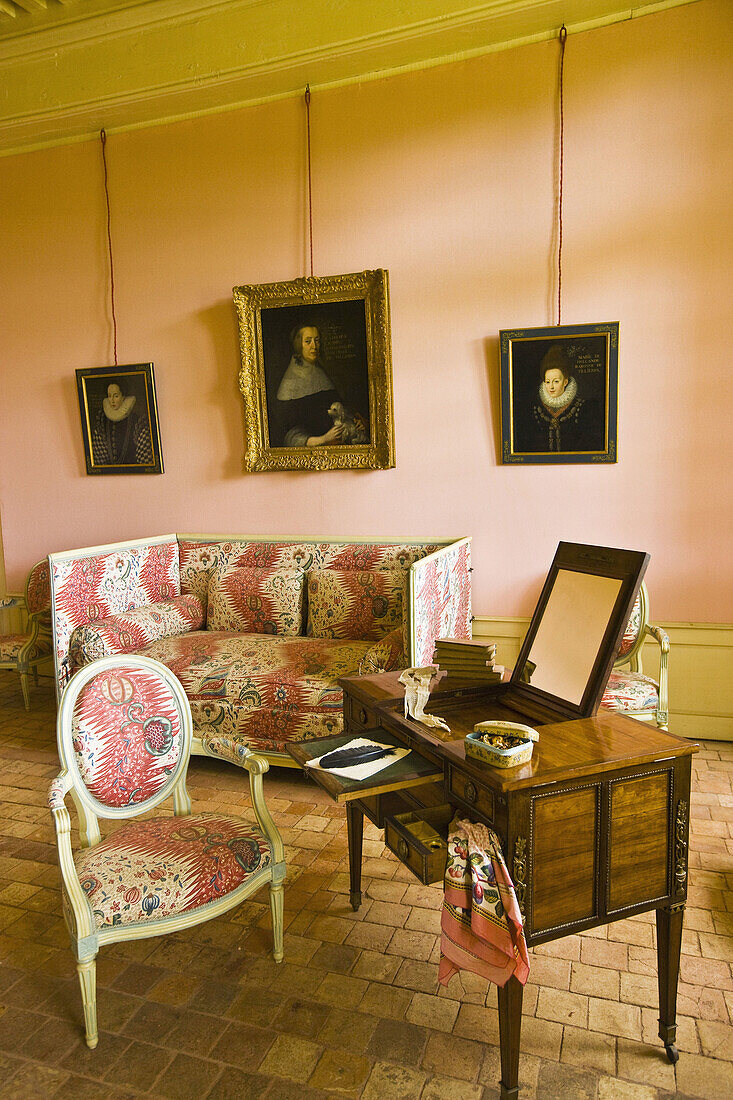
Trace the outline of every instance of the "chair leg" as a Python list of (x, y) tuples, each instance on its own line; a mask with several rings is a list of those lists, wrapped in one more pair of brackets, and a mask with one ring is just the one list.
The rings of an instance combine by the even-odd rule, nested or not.
[(30, 709), (30, 704), (28, 682), (28, 676), (26, 671), (21, 671), (20, 676), (25, 708), (28, 712)]
[(98, 1038), (96, 999), (96, 956), (90, 960), (78, 961), (77, 966), (81, 989), (83, 1005), (86, 1035), (86, 1044), (92, 1050), (97, 1046)]
[(275, 962), (281, 962), (284, 954), (283, 941), (283, 910), (284, 888), (282, 883), (270, 885), (270, 903), (272, 919), (273, 941), (273, 954)]

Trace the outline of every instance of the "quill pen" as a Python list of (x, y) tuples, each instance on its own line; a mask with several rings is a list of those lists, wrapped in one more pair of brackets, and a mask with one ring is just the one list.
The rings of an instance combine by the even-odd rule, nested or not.
[(343, 768), (352, 767), (381, 759), (382, 758), (394, 754), (395, 750), (391, 747), (387, 748), (372, 744), (334, 750), (322, 757), (319, 762), (321, 768)]

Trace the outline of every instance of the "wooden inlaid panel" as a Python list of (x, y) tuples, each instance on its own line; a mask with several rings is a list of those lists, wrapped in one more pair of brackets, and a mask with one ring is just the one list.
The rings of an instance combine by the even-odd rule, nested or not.
[(531, 887), (532, 905), (531, 932), (536, 933), (590, 918), (597, 914), (596, 882), (599, 819), (598, 815), (598, 785), (589, 787), (532, 798)]
[(610, 786), (608, 911), (614, 911), (665, 896), (668, 892), (669, 795), (671, 772), (667, 770), (660, 773), (612, 782)]

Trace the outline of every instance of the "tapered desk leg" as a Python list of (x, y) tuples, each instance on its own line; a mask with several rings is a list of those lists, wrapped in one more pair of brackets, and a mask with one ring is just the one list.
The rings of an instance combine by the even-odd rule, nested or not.
[(519, 1094), (518, 1077), (523, 990), (523, 986), (513, 975), (503, 987), (498, 987), (498, 1003), (501, 1067), (500, 1100), (517, 1100)]
[(658, 983), (660, 1012), (659, 1019), (659, 1036), (664, 1043), (668, 1059), (674, 1064), (679, 1060), (679, 1054), (675, 1044), (676, 1038), (676, 1008), (684, 908), (682, 904), (656, 910)]
[(357, 911), (361, 904), (361, 877), (363, 826), (363, 814), (357, 802), (353, 801), (347, 801), (346, 807), (350, 881), (350, 900), (353, 910)]

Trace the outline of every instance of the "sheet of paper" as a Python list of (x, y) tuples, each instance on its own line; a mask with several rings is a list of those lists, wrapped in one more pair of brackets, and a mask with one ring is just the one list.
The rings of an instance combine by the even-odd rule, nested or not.
[(386, 745), (379, 741), (367, 738), (355, 738), (339, 748), (340, 750), (370, 746), (375, 746), (393, 750), (390, 754), (362, 764), (341, 768), (321, 768), (320, 762), (323, 757), (329, 755), (332, 750), (306, 762), (305, 767), (315, 767), (332, 774), (346, 778), (359, 781), (367, 779), (377, 774), (408, 754), (410, 749)]

